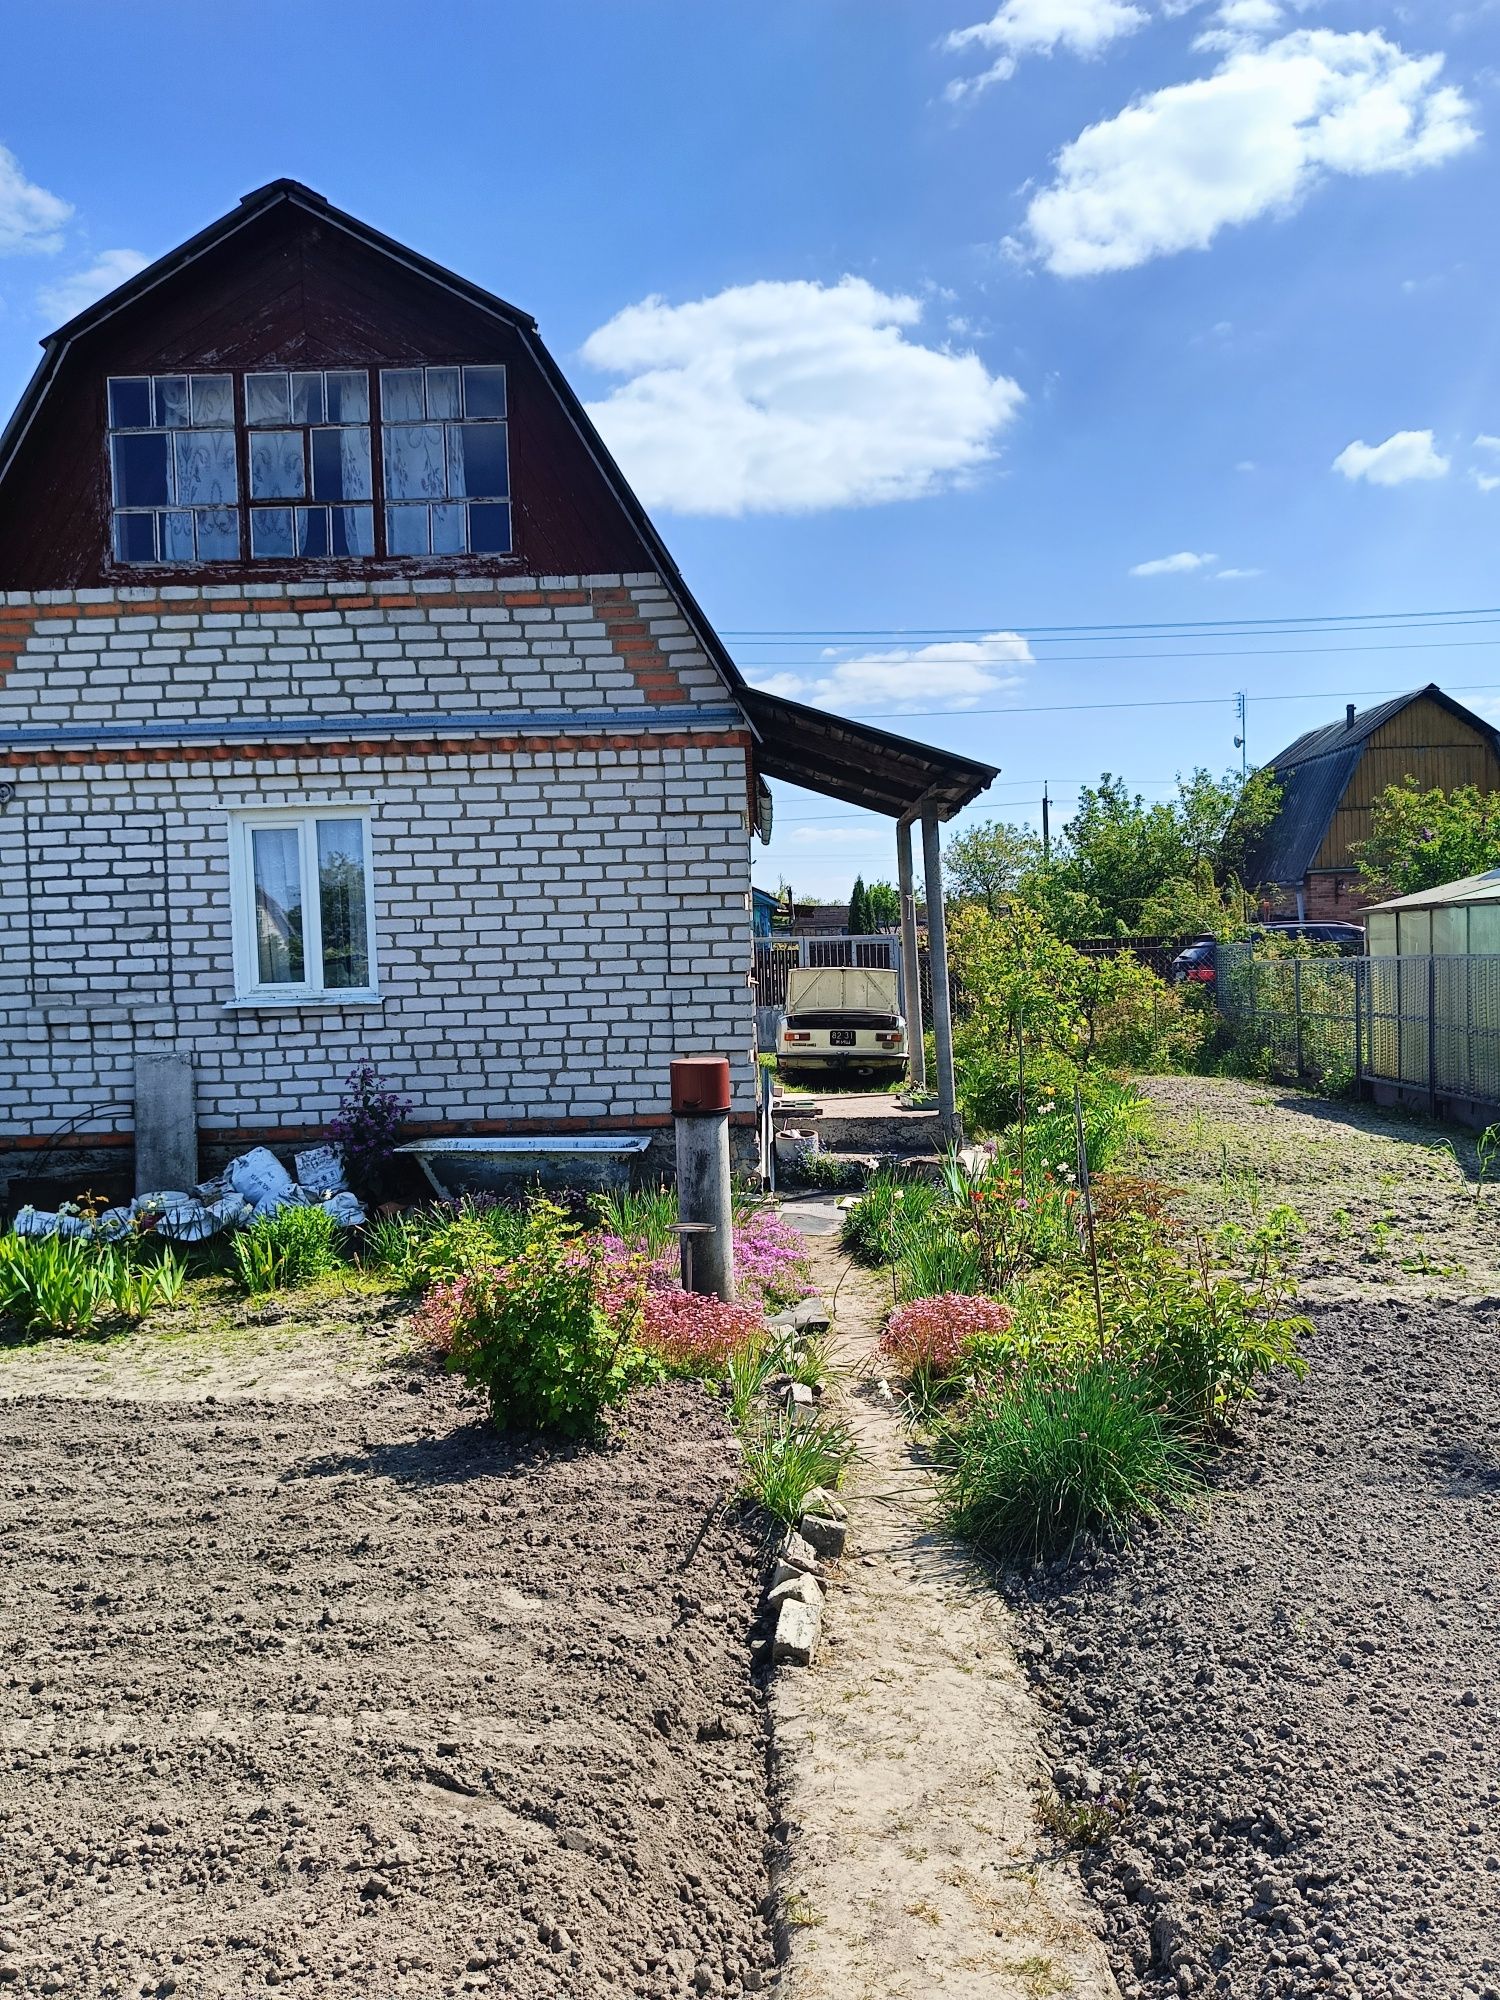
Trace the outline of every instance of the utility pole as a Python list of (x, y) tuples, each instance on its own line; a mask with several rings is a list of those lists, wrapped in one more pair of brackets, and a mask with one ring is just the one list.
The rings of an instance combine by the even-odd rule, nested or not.
[(1241, 769), (1242, 781), (1247, 775), (1247, 693), (1241, 690), (1236, 697), (1237, 713), (1239, 732), (1234, 739), (1234, 745), (1241, 750)]
[(1042, 818), (1042, 838), (1044, 865), (1050, 861), (1050, 801), (1048, 783), (1044, 779), (1044, 790), (1041, 804)]

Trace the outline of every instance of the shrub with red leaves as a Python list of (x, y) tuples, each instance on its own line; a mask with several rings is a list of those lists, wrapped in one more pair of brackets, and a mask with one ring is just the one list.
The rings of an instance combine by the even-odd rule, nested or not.
[(643, 1300), (640, 1343), (669, 1367), (693, 1373), (723, 1370), (731, 1357), (753, 1347), (764, 1333), (761, 1310), (678, 1289), (648, 1289)]
[(958, 1366), (965, 1343), (976, 1335), (1006, 1332), (1014, 1318), (1010, 1308), (991, 1297), (956, 1294), (944, 1294), (912, 1301), (894, 1312), (880, 1341), (881, 1351), (905, 1373), (939, 1379)]

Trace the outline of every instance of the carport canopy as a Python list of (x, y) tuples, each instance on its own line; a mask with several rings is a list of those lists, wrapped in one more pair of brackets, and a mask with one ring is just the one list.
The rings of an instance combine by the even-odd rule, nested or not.
[(928, 815), (947, 821), (986, 789), (998, 774), (995, 767), (765, 692), (748, 687), (738, 696), (759, 738), (755, 755), (759, 773), (899, 820)]
[(754, 760), (759, 773), (896, 819), (906, 1019), (917, 1027), (910, 1039), (913, 1085), (925, 1089), (926, 1071), (918, 961), (912, 825), (921, 824), (940, 1129), (945, 1143), (956, 1143), (963, 1137), (957, 1113), (939, 827), (984, 791), (998, 774), (994, 767), (776, 696), (745, 687), (739, 697), (758, 737)]

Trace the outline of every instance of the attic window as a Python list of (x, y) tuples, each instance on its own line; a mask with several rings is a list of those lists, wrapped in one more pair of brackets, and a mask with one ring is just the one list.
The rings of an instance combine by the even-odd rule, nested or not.
[(107, 386), (114, 553), (122, 564), (234, 561), (240, 549), (232, 377), (214, 374), (111, 378)]
[(507, 554), (511, 546), (507, 441), (505, 369), (500, 366), (382, 368), (380, 380), (386, 543), (391, 556)]
[[(375, 554), (368, 372), (342, 371), (268, 371), (245, 375), (245, 402), (248, 445), (251, 555), (256, 558), (367, 557)], [(301, 503), (264, 506), (262, 502)]]

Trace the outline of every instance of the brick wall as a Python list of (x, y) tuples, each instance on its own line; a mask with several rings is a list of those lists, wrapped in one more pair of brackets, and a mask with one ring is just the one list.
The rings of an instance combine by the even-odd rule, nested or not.
[[(416, 1124), (437, 1131), (649, 1125), (665, 1117), (666, 1063), (675, 1052), (733, 1053), (739, 1112), (753, 1105), (746, 732), (721, 681), (656, 577), (603, 577), (484, 589), (448, 584), (374, 593), (328, 585), (6, 598), (0, 697), (0, 757), (17, 789), (0, 822), (0, 1173), (21, 1168), (61, 1126), (79, 1147), (128, 1135), (135, 1052), (172, 1048), (192, 1054), (205, 1143), (313, 1135), (327, 1124), (349, 1068), (366, 1059), (416, 1102)], [(236, 806), (367, 804), (371, 817), (380, 1000), (364, 1004), (235, 1007), (228, 887), (228, 816)]]

